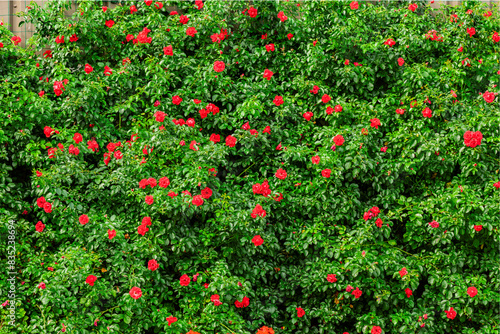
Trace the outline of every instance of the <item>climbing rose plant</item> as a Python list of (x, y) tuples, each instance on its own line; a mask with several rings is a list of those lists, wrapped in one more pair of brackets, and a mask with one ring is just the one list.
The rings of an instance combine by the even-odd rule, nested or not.
[[(117, 6), (82, 0), (70, 18), (63, 15), (74, 3), (67, 1), (47, 1), (43, 8), (33, 2), (20, 16), (37, 31), (22, 50), (19, 38), (0, 25), (0, 187), (2, 326), (9, 332), (40, 333), (74, 332), (133, 333), (417, 333), (497, 333), (500, 278), (498, 258), (500, 181), (499, 172), (499, 13), (478, 1), (463, 1), (460, 7), (431, 8), (427, 2), (381, 1), (375, 4), (355, 1), (246, 2), (236, 1), (121, 1)], [(9, 297), (8, 272), (15, 272), (15, 297)], [(9, 325), (10, 305), (15, 305), (15, 325)]]

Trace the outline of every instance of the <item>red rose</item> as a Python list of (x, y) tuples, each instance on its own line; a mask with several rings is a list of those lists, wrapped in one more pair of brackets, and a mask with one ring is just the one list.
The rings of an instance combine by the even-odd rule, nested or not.
[(293, 38), (294, 35), (290, 33), (286, 35), (288, 36), (287, 37), (290, 41), (292, 37)]
[(253, 242), (255, 246), (259, 246), (263, 244), (263, 240), (260, 235), (257, 235), (253, 237), (251, 241)]
[(178, 105), (182, 102), (182, 98), (177, 95), (176, 95), (172, 97), (172, 103), (176, 105)]
[(450, 307), (450, 309), (448, 310), (443, 311), (445, 312), (448, 318), (453, 320), (456, 316), (457, 313), (456, 312), (453, 308), (454, 307)]
[(155, 8), (158, 9), (162, 9), (163, 5), (161, 2), (155, 2)]
[(377, 326), (373, 326), (371, 330), (371, 334), (381, 334), (382, 332), (382, 331), (381, 327)]
[(271, 43), (271, 44), (266, 45), (265, 47), (268, 53), (269, 52), (275, 51), (275, 49), (274, 44)]
[(380, 120), (376, 118), (370, 120), (371, 122), (371, 127), (373, 127), (377, 129), (378, 129), (378, 128), (381, 124)]
[(80, 216), (79, 219), (80, 224), (84, 225), (88, 223), (89, 221), (89, 217), (85, 214), (84, 214)]
[(360, 288), (356, 287), (357, 288), (353, 291), (352, 292), (352, 293), (356, 299), (360, 298), (361, 294), (362, 296), (362, 291), (358, 289)]
[(486, 92), (482, 94), (482, 95), (484, 99), (487, 103), (492, 103), (494, 101), (495, 97), (495, 93), (486, 91)]
[(149, 228), (145, 224), (141, 224), (138, 228), (138, 234), (142, 235), (143, 237), (148, 230), (149, 232)]
[(214, 65), (213, 66), (214, 71), (216, 72), (220, 72), (224, 71), (225, 67), (225, 63), (222, 61), (215, 61)]
[(474, 27), (470, 27), (472, 28), (468, 28), (466, 29), (468, 34), (469, 34), (471, 38), (476, 32)]
[(201, 196), (206, 199), (209, 199), (211, 196), (213, 192), (212, 191), (210, 188), (207, 187), (202, 190), (201, 191)]
[(494, 184), (494, 188), (495, 186), (498, 190), (500, 187), (500, 181), (499, 181), (495, 183)]
[(313, 164), (319, 164), (320, 161), (320, 157), (319, 156), (315, 156), (311, 158)]
[(93, 71), (93, 67), (91, 65), (87, 64), (85, 65), (85, 69), (84, 69), (87, 74), (91, 73)]
[(324, 169), (322, 172), (322, 176), (326, 178), (329, 178), (331, 174), (331, 169)]
[(236, 143), (236, 138), (231, 135), (230, 135), (228, 136), (227, 136), (225, 141), (227, 146), (232, 147), (234, 147)]
[(167, 317), (166, 319), (168, 323), (169, 326), (173, 323), (177, 321), (178, 319), (176, 317), (170, 316), (171, 317)]
[(297, 307), (296, 309), (297, 313), (297, 317), (299, 317), (299, 318), (304, 316), (305, 315), (305, 311), (300, 307)]
[(109, 20), (105, 22), (105, 25), (110, 28), (116, 23), (112, 20)]
[(46, 201), (44, 197), (41, 197), (37, 199), (37, 206), (40, 206), (38, 207), (43, 208), (44, 205)]
[(327, 277), (327, 281), (331, 283), (333, 283), (337, 281), (336, 274), (328, 274)]
[(138, 287), (133, 287), (130, 291), (129, 293), (132, 298), (137, 300), (139, 298), (142, 296), (142, 292), (140, 288)]
[(170, 181), (167, 177), (164, 177), (160, 178), (159, 182), (159, 186), (163, 188), (165, 188), (169, 186), (170, 185)]
[(439, 227), (439, 223), (438, 222), (433, 220), (432, 222), (429, 222), (429, 225), (433, 228), (437, 228)]
[(250, 17), (254, 18), (256, 17), (258, 13), (257, 9), (253, 8), (255, 7), (251, 7), (248, 9), (248, 13)]
[(384, 43), (384, 45), (389, 45), (387, 46), (391, 47), (397, 43), (392, 39), (387, 39)]
[(94, 286), (94, 283), (97, 279), (97, 277), (93, 275), (89, 275), (86, 279), (86, 284), (87, 282), (90, 286)]
[(261, 205), (257, 204), (253, 210), (252, 211), (251, 217), (255, 219), (258, 216), (265, 217), (266, 215), (266, 211), (264, 210), (263, 209)]
[(45, 225), (40, 221), (38, 221), (35, 227), (36, 231), (40, 233), (43, 232), (43, 231), (45, 227)]
[(467, 293), (471, 298), (477, 295), (478, 291), (477, 292), (477, 288), (473, 287), (469, 287), (467, 290)]
[(147, 216), (146, 216), (144, 217), (143, 218), (141, 224), (142, 225), (146, 226), (150, 226), (152, 225), (151, 218)]
[(316, 94), (318, 93), (320, 88), (316, 85), (314, 85), (312, 90), (310, 90), (311, 93)]
[(268, 80), (270, 80), (274, 73), (271, 71), (267, 69), (265, 69), (263, 76), (265, 78)]
[(197, 32), (195, 28), (193, 27), (189, 27), (188, 29), (187, 27), (186, 34), (187, 35), (193, 37), (194, 37)]
[(150, 261), (149, 259), (148, 265), (148, 269), (152, 271), (158, 270), (159, 266), (156, 260), (152, 259)]
[(275, 96), (274, 100), (273, 101), (274, 104), (278, 107), (284, 103), (282, 96)]
[(480, 232), (482, 229), (483, 228), (482, 225), (474, 225), (474, 229), (478, 232)]
[(331, 100), (331, 97), (329, 95), (325, 94), (322, 96), (322, 102), (326, 104), (327, 103)]
[(113, 239), (116, 235), (116, 230), (112, 230), (108, 229), (108, 236), (109, 240)]
[(21, 42), (21, 38), (18, 36), (13, 36), (11, 39), (11, 41), (15, 44), (13, 45), (17, 45)]
[(406, 275), (408, 274), (408, 272), (406, 268), (404, 266), (399, 272), (399, 273), (401, 277), (401, 278)]
[(303, 116), (307, 121), (311, 121), (309, 120), (313, 117), (313, 113), (311, 112), (307, 112), (303, 114)]
[(144, 0), (144, 2), (147, 6), (151, 6), (151, 5), (153, 1), (154, 0)]
[(377, 224), (375, 225), (379, 228), (381, 228), (383, 224), (383, 221), (379, 218), (378, 218), (375, 223)]
[[(494, 32), (494, 34), (492, 36), (493, 41), (496, 43), (498, 43), (500, 40), (500, 34), (499, 36), (498, 32)], [(489, 13), (491, 13), (490, 11)]]
[(43, 206), (44, 211), (47, 213), (51, 213), (52, 209), (52, 204), (48, 202), (45, 202)]
[(408, 299), (409, 298), (412, 296), (412, 290), (408, 288), (405, 289), (405, 293)]
[(423, 117), (430, 118), (432, 117), (432, 112), (430, 108), (427, 107), (422, 111)]
[(400, 57), (399, 59), (398, 57), (398, 62), (399, 66), (403, 66), (404, 62), (405, 63), (404, 59)]
[(145, 198), (145, 202), (149, 205), (152, 205), (154, 201), (153, 196), (149, 195), (148, 194)]
[(180, 277), (180, 285), (183, 286), (188, 286), (190, 282), (191, 279), (190, 278), (187, 274), (185, 274)]
[(287, 177), (287, 173), (285, 169), (280, 168), (276, 171), (275, 176), (278, 178), (282, 180), (283, 180)]
[(333, 140), (336, 146), (342, 146), (345, 141), (343, 136), (342, 135), (338, 135), (334, 137)]
[(352, 1), (350, 4), (351, 11), (352, 10), (357, 10), (359, 7), (359, 5), (357, 1)]
[(204, 203), (202, 195), (198, 195), (194, 196), (192, 200), (192, 204), (197, 205), (195, 206), (199, 206), (203, 204)]
[(130, 6), (130, 14), (134, 14), (132, 13), (137, 12), (137, 9), (135, 5), (131, 5), (133, 6)]
[(170, 45), (163, 48), (164, 55), (173, 56), (173, 47)]

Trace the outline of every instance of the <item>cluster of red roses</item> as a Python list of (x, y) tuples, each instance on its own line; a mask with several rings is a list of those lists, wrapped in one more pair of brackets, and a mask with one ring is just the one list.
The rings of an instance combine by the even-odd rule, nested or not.
[(378, 207), (374, 206), (368, 211), (364, 213), (363, 218), (366, 221), (372, 218), (377, 217), (380, 212), (380, 209)]
[(45, 197), (41, 196), (43, 197), (38, 198), (37, 201), (37, 206), (41, 208), (43, 208), (46, 213), (51, 213), (52, 211), (52, 203), (47, 202), (45, 198)]
[(471, 131), (466, 131), (464, 134), (464, 144), (468, 147), (474, 148), (475, 147), (481, 145), (481, 141), (483, 137), (482, 133), (479, 131), (475, 132)]
[[(219, 44), (228, 36), (227, 29), (222, 29), (221, 27), (220, 33), (216, 33), (211, 35), (210, 37), (211, 37), (212, 42), (216, 43), (220, 43)], [(222, 71), (217, 71), (217, 70), (215, 71), (220, 72)]]

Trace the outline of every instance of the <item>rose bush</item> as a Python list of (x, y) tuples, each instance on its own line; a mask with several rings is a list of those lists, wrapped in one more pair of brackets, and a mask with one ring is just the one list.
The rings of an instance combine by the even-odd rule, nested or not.
[[(123, 1), (114, 8), (104, 8), (99, 1), (80, 0), (72, 17), (63, 16), (71, 1), (48, 1), (43, 8), (33, 3), (21, 16), (38, 30), (24, 50), (5, 26), (0, 26), (0, 151), (1, 291), (7, 301), (8, 220), (15, 220), (16, 331), (28, 333), (78, 332), (165, 333), (498, 333), (497, 315), (499, 302), (498, 228), (500, 120), (498, 112), (499, 14), (478, 1), (464, 1), (460, 7), (442, 6), (440, 14), (423, 1), (378, 3), (327, 1), (286, 2), (192, 1)], [(1, 310), (2, 324), (9, 331), (6, 306)]]

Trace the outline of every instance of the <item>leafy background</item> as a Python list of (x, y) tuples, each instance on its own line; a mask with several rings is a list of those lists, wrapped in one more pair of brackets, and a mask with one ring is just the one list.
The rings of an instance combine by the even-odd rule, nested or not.
[[(498, 98), (488, 104), (480, 93), (498, 92), (500, 46), (491, 38), (500, 25), (498, 11), (486, 16), (488, 9), (480, 1), (464, 1), (460, 7), (442, 6), (439, 12), (421, 1), (413, 13), (404, 1), (360, 2), (357, 10), (350, 9), (350, 2), (332, 1), (283, 2), (205, 1), (201, 10), (193, 1), (161, 1), (161, 10), (142, 1), (125, 2), (104, 12), (99, 1), (78, 1), (78, 11), (68, 19), (62, 13), (72, 5), (67, 1), (52, 1), (42, 8), (34, 4), (22, 15), (38, 29), (25, 50), (13, 45), (8, 29), (0, 25), (0, 100), (0, 205), (2, 269), (7, 267), (7, 220), (16, 220), (16, 328), (8, 327), (7, 308), (1, 310), (0, 332), (56, 333), (66, 326), (68, 332), (163, 333), (254, 333), (265, 324), (278, 333), (369, 333), (374, 325), (388, 333), (498, 333), (499, 280), (498, 241), (498, 200), (500, 125)], [(474, 148), (464, 146), (465, 131), (482, 131), (482, 144)], [(167, 188), (138, 186), (141, 179), (168, 177), (171, 182)], [(119, 143), (123, 158), (103, 163), (108, 143)], [(268, 197), (252, 193), (252, 185), (268, 180), (272, 194)], [(191, 195), (198, 195), (207, 186), (214, 192), (201, 206), (193, 206)], [(126, 42), (127, 34), (138, 35), (147, 26), (151, 43)], [(365, 221), (362, 215), (376, 205), (384, 227), (377, 227), (374, 218)], [(152, 223), (144, 237), (136, 232), (144, 216), (151, 217)], [(199, 111), (211, 102), (221, 110), (202, 119)], [(39, 208), (35, 201), (42, 196), (54, 206), (50, 214)], [(221, 43), (213, 43), (210, 36), (226, 28), (228, 35)], [(6, 269), (1, 272), (0, 293), (7, 299)], [(181, 275), (198, 275), (186, 288), (178, 283)], [(175, 125), (172, 119), (195, 119), (195, 127)], [(55, 96), (53, 84), (67, 78), (62, 95)], [(142, 297), (134, 301), (128, 293), (133, 286), (141, 287)], [(46, 151), (60, 143), (65, 147), (50, 160)], [(250, 218), (257, 203), (266, 211), (265, 217)], [(359, 300), (345, 290), (348, 285), (363, 291)], [(248, 296), (250, 306), (236, 309), (234, 302)], [(332, 150), (333, 136), (342, 135), (346, 142)], [(217, 74), (213, 68), (214, 61), (224, 61), (226, 70)], [(443, 37), (442, 42), (425, 38), (430, 29)], [(227, 147), (224, 140), (229, 134), (237, 138), (236, 147)], [(160, 264), (156, 271), (149, 271), (146, 263), (153, 258)], [(274, 177), (278, 167), (288, 171), (285, 180)], [(259, 11), (255, 18), (241, 13), (252, 6)], [(46, 125), (60, 132), (47, 138), (43, 132)], [(241, 128), (246, 122), (260, 133), (256, 136)], [(92, 138), (100, 145), (97, 153), (86, 146)], [(342, 112), (325, 113), (328, 106), (342, 105)], [(90, 274), (98, 277), (93, 288), (84, 282)], [(458, 317), (449, 320), (443, 310), (455, 309)], [(250, 240), (259, 234), (265, 242), (257, 247)], [(216, 307), (209, 297), (218, 293), (222, 305)], [(156, 111), (166, 112), (164, 123), (155, 120)], [(71, 143), (80, 149), (77, 156), (67, 153)], [(34, 231), (38, 220), (47, 225), (42, 233)], [(53, 56), (46, 59), (39, 51), (48, 46)], [(433, 110), (431, 119), (421, 115), (425, 106)], [(479, 290), (473, 299), (466, 292), (471, 285)], [(212, 133), (220, 134), (221, 143), (208, 141)], [(265, 68), (275, 73), (270, 81), (263, 78)], [(84, 213), (91, 222), (82, 226), (78, 219)], [(377, 130), (369, 125), (375, 117), (382, 123)], [(75, 145), (73, 134), (80, 133), (84, 142)], [(107, 229), (116, 229), (117, 236), (109, 241)], [(179, 318), (170, 327), (165, 319), (170, 315)], [(188, 27), (196, 27), (195, 37), (185, 35)], [(331, 178), (323, 178), (320, 171), (331, 168)], [(278, 107), (272, 101), (281, 95), (285, 103)], [(163, 47), (173, 47), (173, 56), (164, 55)], [(190, 18), (186, 25), (180, 24), (180, 13)], [(145, 195), (153, 195), (154, 204), (146, 205)], [(327, 274), (336, 274), (336, 283), (326, 281)], [(183, 98), (179, 106), (172, 103), (173, 95)], [(316, 154), (322, 159), (317, 166), (310, 161)], [(275, 44), (275, 52), (267, 52), (264, 45)], [(397, 43), (391, 47), (383, 44), (389, 37)], [(89, 75), (84, 71), (85, 63), (94, 67)], [(477, 32), (471, 38), (466, 30), (472, 26)], [(65, 36), (65, 43), (56, 44), (55, 37)], [(325, 93), (332, 98), (326, 105), (321, 99)], [(282, 10), (288, 19), (283, 22), (277, 16)], [(105, 65), (112, 69), (112, 75), (104, 76)], [(306, 112), (314, 113), (309, 122), (302, 115)], [(298, 306), (306, 312), (300, 319), (297, 315)], [(398, 273), (404, 266), (409, 273), (403, 277)], [(434, 220), (440, 223), (438, 229), (428, 226)], [(115, 20), (111, 29), (105, 25), (106, 20)], [(318, 94), (311, 94), (314, 84), (320, 88)], [(407, 287), (414, 293), (409, 299), (405, 294)], [(188, 148), (194, 140), (199, 150)], [(470, 68), (461, 62), (470, 58)], [(74, 33), (79, 40), (68, 42)], [(473, 225), (484, 226), (478, 233)], [(179, 196), (166, 196), (172, 190)], [(262, 132), (269, 125), (271, 134)]]

